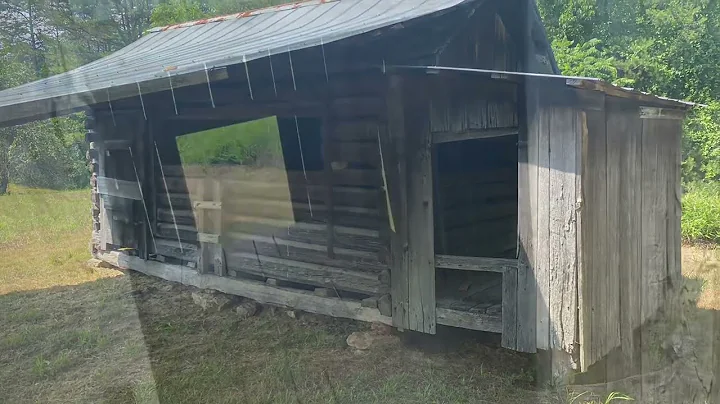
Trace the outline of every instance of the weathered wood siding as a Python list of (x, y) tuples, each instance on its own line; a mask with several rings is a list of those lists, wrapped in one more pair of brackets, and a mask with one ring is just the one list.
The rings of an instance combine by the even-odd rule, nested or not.
[(638, 373), (642, 368), (642, 355), (648, 348), (641, 345), (640, 327), (657, 315), (670, 296), (672, 281), (680, 278), (680, 233), (680, 153), (681, 119), (641, 117), (641, 104), (607, 97), (604, 110), (587, 112), (587, 135), (584, 141), (586, 160), (583, 166), (582, 253), (580, 295), (581, 334), (580, 342), (582, 370), (586, 369), (614, 351), (604, 365), (607, 379), (611, 380)]
[(389, 132), (383, 144), (387, 145), (386, 188), (389, 196), (392, 213), (391, 253), (393, 312), (393, 325), (397, 327), (434, 334), (436, 330), (435, 283), (433, 217), (433, 190), (430, 123), (428, 119), (430, 106), (426, 90), (421, 87), (422, 80), (392, 75), (389, 79), (387, 103)]
[[(322, 145), (306, 144), (307, 135), (320, 136), (320, 129), (307, 128), (305, 118), (292, 116), (280, 120), (280, 135), (286, 167), (210, 166), (179, 166), (177, 146), (173, 139), (159, 145), (161, 162), (155, 157), (156, 212), (158, 253), (193, 266), (200, 265), (205, 233), (218, 239), (227, 261), (228, 274), (232, 276), (250, 275), (370, 295), (383, 295), (389, 292), (388, 260), (389, 240), (381, 235), (389, 227), (382, 182), (379, 139), (386, 133), (382, 86), (349, 85), (346, 81), (338, 81), (325, 90), (328, 108), (305, 116), (314, 118), (322, 130)], [(213, 211), (220, 212), (221, 226), (217, 226)], [(273, 115), (273, 105), (267, 105), (265, 115)], [(303, 94), (311, 102), (313, 94)]]
[(519, 266), (523, 267), (527, 278), (518, 280), (518, 288), (525, 297), (519, 300), (518, 315), (519, 332), (518, 345), (531, 352), (536, 349), (567, 353), (574, 357), (578, 340), (578, 304), (577, 283), (579, 267), (578, 262), (579, 218), (577, 214), (582, 193), (580, 168), (583, 160), (582, 139), (586, 126), (585, 116), (577, 108), (560, 103), (548, 101), (544, 92), (529, 81), (527, 88), (527, 128), (519, 149), (519, 165), (518, 178), (519, 188), (518, 207), (519, 217), (518, 252)]

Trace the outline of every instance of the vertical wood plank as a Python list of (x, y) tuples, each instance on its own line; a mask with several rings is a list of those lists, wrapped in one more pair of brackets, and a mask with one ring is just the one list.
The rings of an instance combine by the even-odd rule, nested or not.
[(531, 81), (527, 81), (525, 91), (527, 103), (521, 107), (525, 109), (521, 116), (520, 146), (518, 152), (518, 264), (517, 350), (523, 352), (536, 352), (537, 342), (536, 328), (537, 306), (537, 300), (535, 272), (535, 237), (537, 230), (537, 216), (538, 142), (539, 117), (537, 101), (537, 91), (533, 87)]
[(502, 287), (502, 326), (501, 345), (505, 348), (516, 350), (517, 346), (517, 324), (518, 318), (517, 314), (518, 300), (517, 288), (518, 286), (518, 268), (508, 268), (503, 272)]
[(635, 331), (640, 325), (640, 294), (641, 284), (640, 241), (641, 237), (640, 228), (641, 209), (640, 202), (640, 146), (642, 127), (638, 111), (613, 108), (608, 111), (608, 125), (612, 121), (620, 133), (612, 134), (608, 130), (608, 136), (615, 136), (614, 141), (607, 144), (614, 145), (616, 140), (620, 145), (618, 155), (619, 186), (618, 223), (619, 288), (620, 316), (620, 363), (608, 363), (607, 372), (608, 379), (612, 380), (640, 373), (640, 352), (639, 339), (635, 335)]
[(388, 193), (390, 197), (395, 229), (391, 234), (391, 281), (393, 326), (402, 329), (409, 329), (408, 306), (409, 280), (408, 273), (407, 206), (406, 182), (407, 174), (407, 163), (405, 153), (405, 115), (403, 101), (403, 77), (396, 75), (391, 75), (388, 83), (387, 106), (388, 129), (386, 142), (390, 147), (383, 148), (387, 153), (385, 164), (388, 180)]
[(663, 167), (666, 162), (662, 161), (662, 139), (667, 135), (664, 131), (663, 120), (655, 119), (644, 119), (642, 135), (642, 262), (643, 271), (642, 276), (643, 281), (642, 298), (642, 322), (646, 321), (655, 315), (664, 298), (664, 290), (667, 273), (667, 257), (666, 253), (667, 237), (666, 217), (667, 207), (666, 190), (667, 174)]
[(552, 349), (571, 353), (574, 348), (577, 316), (576, 269), (575, 184), (577, 123), (577, 110), (569, 108), (554, 108), (552, 114), (550, 144), (550, 261), (550, 344)]
[(432, 148), (433, 185), (434, 193), (434, 216), (436, 221), (435, 228), (435, 238), (438, 242), (439, 246), (439, 251), (435, 251), (439, 254), (447, 254), (447, 244), (444, 220), (445, 211), (443, 201), (443, 195), (441, 189), (438, 160), (438, 145), (434, 145)]
[(580, 312), (583, 322), (580, 358), (583, 372), (601, 356), (604, 341), (602, 337), (605, 325), (604, 308), (604, 295), (606, 288), (606, 259), (607, 250), (605, 234), (607, 210), (606, 185), (606, 116), (604, 111), (586, 111), (587, 135), (583, 147), (586, 151), (583, 166), (582, 190), (584, 195), (582, 213), (582, 228), (581, 243), (583, 264), (582, 283), (578, 286), (583, 297)]
[[(628, 240), (621, 240), (621, 235), (619, 231), (621, 210), (621, 195), (622, 179), (628, 173), (621, 170), (627, 167), (621, 167), (622, 154), (628, 140), (632, 117), (627, 117), (621, 113), (608, 109), (606, 113), (606, 201), (607, 212), (605, 233), (597, 236), (606, 238), (608, 253), (605, 258), (607, 287), (605, 293), (606, 304), (604, 313), (596, 313), (605, 317), (603, 337), (606, 345), (606, 352), (601, 352), (602, 356), (620, 345), (620, 307), (621, 267), (620, 252), (621, 244)], [(611, 373), (617, 370), (617, 366), (608, 366), (606, 371)]]
[(576, 193), (575, 197), (576, 201), (576, 244), (575, 242), (577, 273), (576, 279), (577, 301), (578, 308), (577, 313), (578, 333), (577, 337), (579, 352), (574, 352), (574, 360), (580, 360), (580, 370), (582, 370), (582, 363), (583, 356), (582, 343), (584, 336), (585, 317), (582, 314), (582, 309), (584, 302), (584, 297), (582, 287), (584, 279), (583, 241), (582, 240), (583, 232), (584, 202), (585, 196), (582, 184), (585, 173), (584, 168), (585, 161), (587, 157), (587, 138), (588, 134), (587, 115), (585, 111), (580, 111), (578, 117), (578, 131), (576, 135), (576, 165), (575, 169), (576, 175), (575, 181)]
[(429, 117), (429, 102), (424, 90), (424, 82), (414, 82), (406, 87), (405, 102), (406, 151), (407, 155), (407, 182), (408, 266), (409, 290), (408, 301), (409, 329), (432, 334), (436, 333), (434, 243), (432, 163), (432, 140)]
[[(642, 119), (641, 153), (642, 157), (641, 178), (642, 205), (641, 218), (641, 266), (642, 270), (641, 307), (641, 324), (655, 317), (665, 297), (665, 284), (667, 273), (667, 198), (666, 194), (667, 184), (667, 173), (663, 166), (667, 164), (662, 150), (664, 133), (663, 120), (657, 119)], [(655, 369), (656, 361), (653, 355), (653, 344), (657, 337), (651, 334), (647, 327), (641, 327), (641, 374), (645, 375)], [(642, 381), (642, 403), (655, 403), (660, 401), (658, 386), (652, 378), (643, 376)]]
[(539, 124), (538, 135), (538, 161), (537, 168), (538, 172), (537, 189), (537, 232), (534, 237), (535, 243), (534, 247), (536, 256), (535, 266), (537, 285), (537, 315), (536, 319), (537, 341), (537, 349), (546, 350), (550, 348), (550, 270), (550, 253), (549, 249), (550, 231), (550, 146), (551, 129), (549, 120), (553, 114), (547, 109), (541, 109), (538, 113)]

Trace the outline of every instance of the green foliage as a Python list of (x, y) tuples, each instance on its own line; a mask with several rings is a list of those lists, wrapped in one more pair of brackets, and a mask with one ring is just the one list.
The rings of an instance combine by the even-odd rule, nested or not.
[(685, 127), (684, 145), (683, 178), (689, 181), (698, 180), (711, 180), (720, 181), (720, 101), (714, 101), (704, 108), (697, 108), (687, 121)]
[(197, 1), (193, 0), (169, 0), (159, 4), (152, 12), (150, 19), (152, 26), (156, 27), (169, 25), (194, 20), (201, 19), (207, 16), (207, 11), (204, 5)]
[(277, 122), (274, 117), (262, 119), (191, 134), (179, 137), (177, 141), (182, 163), (189, 165), (195, 164), (204, 165), (237, 164), (260, 166), (282, 166), (282, 153)]
[(570, 40), (564, 38), (554, 39), (552, 45), (558, 65), (564, 75), (600, 78), (607, 81), (614, 82), (627, 86), (632, 84), (632, 79), (621, 79), (618, 77), (617, 62), (614, 58), (606, 53), (601, 47), (601, 41), (598, 39), (593, 39), (581, 44), (576, 45)]
[(720, 242), (720, 182), (695, 182), (688, 185), (682, 203), (683, 210), (682, 225), (682, 235), (685, 240), (702, 240), (716, 242)]
[(697, 107), (686, 121), (683, 142), (682, 174), (684, 183), (691, 183), (684, 201), (683, 236), (688, 239), (704, 239), (720, 241), (718, 230), (720, 219), (718, 182), (720, 178), (720, 76), (716, 64), (720, 57), (720, 2), (711, 0), (620, 0), (610, 3), (591, 0), (540, 0), (538, 5), (552, 42), (558, 64), (564, 75), (595, 76), (623, 86), (629, 86), (658, 95), (704, 103), (709, 107)]

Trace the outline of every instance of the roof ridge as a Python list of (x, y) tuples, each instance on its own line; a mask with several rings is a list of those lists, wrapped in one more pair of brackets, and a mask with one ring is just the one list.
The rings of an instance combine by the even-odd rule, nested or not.
[(287, 3), (245, 11), (243, 12), (214, 17), (207, 18), (159, 27), (152, 28), (146, 31), (148, 33), (162, 32), (167, 30), (187, 28), (188, 27), (232, 20), (250, 17), (262, 14), (271, 13), (295, 9), (302, 7), (313, 5), (317, 5), (340, 1), (338, 0), (303, 0), (294, 2)]

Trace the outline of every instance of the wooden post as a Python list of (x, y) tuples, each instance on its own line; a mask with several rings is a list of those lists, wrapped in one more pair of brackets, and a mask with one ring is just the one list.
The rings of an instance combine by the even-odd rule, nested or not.
[(200, 244), (198, 271), (201, 273), (208, 273), (212, 272), (216, 275), (223, 276), (227, 274), (224, 252), (220, 241), (220, 237), (222, 230), (222, 197), (221, 184), (219, 180), (205, 177), (207, 178), (203, 181), (198, 182), (198, 186), (197, 197), (202, 200), (194, 202), (194, 207), (198, 232), (198, 240)]
[(396, 165), (388, 185), (393, 203), (393, 213), (395, 217), (396, 231), (391, 237), (391, 244), (393, 261), (391, 281), (392, 285), (393, 323), (396, 327), (434, 334), (436, 329), (434, 245), (433, 212), (432, 140), (429, 122), (429, 103), (425, 90), (427, 84), (419, 81), (411, 84), (399, 76), (391, 76), (388, 100), (388, 122), (394, 148), (394, 161)]

